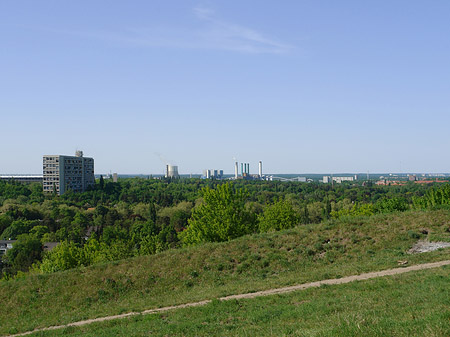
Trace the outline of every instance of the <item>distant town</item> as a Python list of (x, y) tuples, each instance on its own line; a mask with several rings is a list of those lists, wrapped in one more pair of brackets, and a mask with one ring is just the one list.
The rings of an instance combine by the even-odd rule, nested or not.
[(83, 151), (76, 151), (75, 156), (61, 155), (43, 155), (43, 173), (26, 175), (10, 174), (0, 175), (0, 180), (10, 180), (25, 183), (42, 183), (44, 192), (62, 195), (67, 191), (82, 192), (94, 185), (96, 178), (110, 179), (115, 183), (120, 178), (138, 177), (152, 179), (168, 178), (172, 179), (195, 178), (221, 180), (254, 180), (303, 182), (307, 183), (340, 184), (346, 182), (371, 181), (377, 185), (403, 185), (411, 182), (419, 184), (425, 184), (437, 182), (447, 182), (450, 175), (449, 173), (362, 173), (318, 174), (313, 173), (300, 175), (292, 174), (263, 174), (263, 161), (258, 162), (258, 173), (251, 173), (250, 163), (235, 161), (234, 166), (234, 174), (224, 174), (224, 169), (205, 169), (202, 174), (180, 174), (178, 166), (166, 163), (165, 174), (148, 175), (142, 174), (131, 175), (127, 174), (121, 175), (117, 173), (95, 174), (94, 169), (94, 158), (84, 157)]

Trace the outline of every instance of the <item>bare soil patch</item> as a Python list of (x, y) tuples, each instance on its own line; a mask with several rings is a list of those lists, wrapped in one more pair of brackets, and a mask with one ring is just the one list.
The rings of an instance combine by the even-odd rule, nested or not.
[(428, 252), (434, 251), (443, 248), (449, 248), (450, 246), (450, 242), (435, 242), (423, 241), (421, 240), (416, 243), (408, 252), (408, 253), (412, 254)]

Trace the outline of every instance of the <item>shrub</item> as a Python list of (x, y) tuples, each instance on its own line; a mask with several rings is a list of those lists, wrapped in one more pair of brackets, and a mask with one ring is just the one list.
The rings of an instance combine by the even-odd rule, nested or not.
[(298, 224), (299, 220), (299, 216), (293, 208), (291, 203), (284, 200), (280, 200), (266, 207), (262, 215), (258, 216), (259, 224), (259, 230), (262, 232), (276, 231), (278, 230), (291, 228)]
[(191, 245), (203, 242), (219, 242), (226, 241), (251, 233), (255, 232), (256, 219), (254, 215), (244, 207), (249, 196), (247, 191), (242, 189), (234, 189), (231, 183), (220, 185), (215, 189), (211, 189), (207, 187), (202, 190), (203, 203), (193, 209), (192, 215), (188, 222), (188, 228), (178, 234), (184, 245)]

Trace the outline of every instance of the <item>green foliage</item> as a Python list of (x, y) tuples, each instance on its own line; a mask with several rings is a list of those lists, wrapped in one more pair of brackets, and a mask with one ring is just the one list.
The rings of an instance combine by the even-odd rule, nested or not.
[[(12, 180), (7, 182), (5, 181), (0, 181), (0, 205), (2, 204), (3, 200), (17, 198), (20, 196), (25, 196), (27, 200), (28, 198), (33, 192), (34, 186), (41, 186), (40, 184), (33, 184), (33, 186), (28, 186)], [(41, 190), (42, 193), (42, 186)]]
[(156, 212), (155, 208), (153, 204), (139, 203), (133, 207), (133, 213), (141, 218), (141, 219), (155, 221), (156, 219)]
[(49, 231), (48, 227), (47, 226), (37, 225), (39, 226), (35, 226), (30, 230), (30, 234), (35, 237), (39, 239), (42, 239)]
[(375, 212), (375, 208), (373, 204), (362, 204), (360, 205), (356, 203), (349, 209), (347, 208), (343, 208), (338, 211), (332, 211), (330, 215), (334, 218), (339, 218), (345, 216), (370, 216), (374, 214)]
[(109, 233), (104, 242), (93, 238), (89, 239), (84, 246), (71, 241), (63, 241), (51, 251), (45, 254), (43, 260), (37, 267), (41, 272), (46, 273), (65, 270), (83, 266), (87, 266), (96, 263), (108, 261), (113, 261), (127, 258), (133, 256), (132, 243), (126, 239), (120, 240), (113, 236), (118, 233)]
[(378, 201), (375, 205), (376, 212), (383, 213), (389, 213), (399, 211), (401, 212), (406, 210), (409, 209), (409, 204), (405, 198), (399, 197), (396, 197), (392, 198), (383, 198)]
[[(325, 184), (269, 181), (234, 181), (231, 189), (234, 193), (245, 191), (243, 201), (228, 201), (226, 196), (221, 203), (211, 198), (208, 207), (205, 198), (205, 189), (215, 191), (223, 188), (224, 182), (195, 179), (152, 179), (132, 178), (113, 183), (109, 180), (104, 180), (102, 189), (98, 181), (95, 187), (83, 193), (67, 193), (62, 196), (43, 195), (41, 184), (26, 185), (13, 182), (0, 182), (0, 237), (13, 239), (28, 233), (45, 241), (65, 241), (77, 243), (77, 248), (84, 249), (91, 244), (86, 264), (145, 254), (151, 254), (181, 245), (180, 237), (185, 245), (206, 241), (223, 241), (259, 230), (256, 220), (257, 216), (262, 223), (272, 228), (283, 228), (287, 226), (277, 222), (276, 210), (267, 210), (277, 200), (287, 200), (298, 215), (298, 224), (319, 223), (331, 217), (370, 215), (374, 213), (388, 213), (406, 210), (412, 206), (417, 209), (440, 208), (449, 207), (449, 184), (444, 186), (411, 184), (403, 186), (358, 186), (354, 184), (337, 184), (333, 186)], [(84, 238), (87, 233), (93, 234), (99, 245), (94, 245), (92, 240), (86, 242)], [(193, 204), (196, 210), (193, 217)], [(265, 207), (268, 213), (263, 215)]]
[(28, 233), (33, 227), (39, 225), (39, 222), (34, 220), (17, 220), (12, 222), (10, 226), (4, 230), (1, 236), (2, 239), (6, 240), (11, 239), (11, 240), (15, 240), (19, 235)]
[(56, 247), (45, 255), (43, 260), (39, 267), (41, 272), (47, 273), (65, 270), (77, 267), (77, 266), (88, 265), (88, 262), (85, 256), (83, 249), (80, 248), (79, 245), (73, 242), (63, 241)]
[(188, 222), (189, 224), (186, 230), (180, 233), (180, 238), (185, 245), (190, 245), (197, 244), (201, 242), (217, 242), (226, 241), (247, 234), (255, 232), (256, 228), (255, 216), (245, 209), (245, 204), (249, 196), (247, 191), (242, 189), (235, 189), (231, 183), (216, 186), (216, 190), (208, 187), (202, 190), (203, 203), (193, 209), (192, 215)]
[(423, 197), (413, 197), (413, 205), (415, 209), (420, 209), (433, 208), (450, 205), (450, 183), (445, 185), (438, 188), (429, 189)]
[(102, 236), (102, 241), (108, 245), (112, 245), (114, 242), (123, 241), (128, 241), (129, 237), (128, 232), (125, 228), (121, 228), (120, 226), (109, 226), (105, 228), (104, 228)]
[(155, 254), (160, 252), (166, 249), (167, 245), (162, 241), (158, 235), (147, 235), (140, 241), (139, 255), (146, 255)]
[(1, 214), (0, 217), (0, 231), (2, 234), (4, 230), (10, 226), (13, 220), (13, 218), (6, 214)]
[(323, 218), (324, 212), (324, 205), (322, 202), (318, 201), (314, 201), (314, 202), (309, 203), (306, 205), (306, 209), (304, 213), (308, 220), (308, 222), (314, 223), (318, 223), (325, 219)]
[(258, 216), (259, 226), (259, 230), (262, 232), (276, 231), (278, 230), (291, 228), (298, 224), (299, 217), (297, 213), (293, 208), (291, 202), (284, 200), (280, 200), (270, 205), (266, 206), (262, 215)]
[[(417, 239), (409, 235), (408, 231), (419, 233), (424, 228), (440, 237), (444, 241), (450, 241), (450, 234), (447, 230), (450, 210), (438, 210), (383, 214), (377, 214), (371, 217), (334, 220), (325, 223), (300, 226), (280, 232), (250, 235), (220, 244), (211, 243), (174, 250), (168, 250), (156, 255), (144, 256), (55, 273), (35, 275), (25, 275), (23, 279), (0, 280), (0, 302), (9, 304), (0, 308), (0, 334), (8, 334), (9, 329), (16, 328), (19, 333), (41, 327), (63, 324), (86, 319), (216, 298), (228, 295), (269, 289), (397, 267), (398, 260), (408, 260), (408, 265), (449, 259), (450, 253), (448, 249), (421, 254), (406, 254)], [(297, 317), (312, 317), (316, 311), (301, 300), (292, 303), (292, 310), (305, 308), (305, 314)], [(405, 298), (394, 293), (381, 302), (371, 295), (366, 297), (380, 304), (380, 311), (385, 313), (386, 303), (391, 303), (393, 299)], [(436, 294), (443, 308), (447, 305), (445, 287)], [(269, 325), (272, 315), (264, 315), (269, 306), (263, 306), (260, 314)], [(427, 286), (423, 294), (426, 300), (437, 289)], [(323, 297), (336, 302), (339, 307), (342, 301), (341, 295)], [(167, 326), (167, 315), (159, 316), (150, 316)], [(350, 323), (358, 314), (361, 308), (357, 307), (348, 318)], [(141, 332), (132, 335), (148, 335), (159, 331), (145, 329)], [(417, 308), (417, 302), (406, 299), (411, 308)], [(325, 308), (323, 315), (333, 313), (322, 304), (317, 308)], [(199, 322), (198, 331), (204, 330), (203, 319)], [(182, 320), (183, 327), (190, 326), (193, 322)], [(444, 286), (448, 279), (447, 275), (439, 280)], [(213, 326), (221, 326), (220, 322), (211, 318)], [(359, 288), (355, 294), (356, 298), (365, 292)], [(115, 332), (120, 335), (130, 335), (128, 331)], [(281, 311), (291, 310), (283, 303)], [(416, 320), (408, 311), (405, 317)], [(446, 311), (439, 307), (439, 311), (445, 316)], [(228, 319), (228, 315), (224, 315), (224, 325)], [(186, 315), (192, 315), (191, 311), (187, 309)], [(368, 315), (373, 314), (373, 310), (368, 310)], [(184, 329), (179, 334), (188, 334)], [(309, 295), (310, 291), (299, 293)], [(281, 296), (274, 296), (278, 302)], [(336, 318), (342, 323), (338, 314)]]
[(27, 271), (36, 260), (40, 260), (43, 249), (40, 239), (32, 235), (27, 234), (23, 234), (18, 236), (17, 240), (14, 244), (12, 248), (7, 251), (6, 256), (6, 260), (11, 267), (13, 274), (19, 271)]

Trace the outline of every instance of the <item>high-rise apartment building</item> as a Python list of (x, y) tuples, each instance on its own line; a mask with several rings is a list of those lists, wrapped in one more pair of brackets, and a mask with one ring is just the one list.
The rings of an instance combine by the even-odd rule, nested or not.
[(75, 192), (83, 192), (90, 186), (95, 185), (94, 168), (94, 159), (92, 158), (83, 157), (83, 151), (77, 151), (75, 156), (55, 155), (43, 155), (43, 192), (55, 192), (60, 195), (64, 194), (66, 191), (71, 190)]

